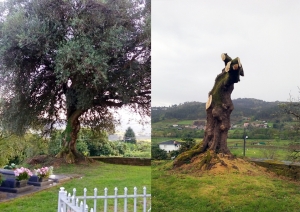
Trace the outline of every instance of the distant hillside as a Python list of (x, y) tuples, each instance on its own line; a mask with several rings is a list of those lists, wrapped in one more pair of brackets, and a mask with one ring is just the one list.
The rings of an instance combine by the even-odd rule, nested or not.
[[(250, 98), (241, 98), (233, 100), (234, 109), (231, 115), (231, 120), (238, 120), (245, 117), (262, 120), (260, 119), (273, 120), (278, 119), (279, 109), (278, 104), (282, 102), (268, 102), (261, 100)], [(205, 103), (197, 102), (187, 102), (177, 105), (173, 105), (169, 107), (152, 107), (152, 112), (151, 119), (153, 123), (166, 119), (191, 120), (206, 119)]]

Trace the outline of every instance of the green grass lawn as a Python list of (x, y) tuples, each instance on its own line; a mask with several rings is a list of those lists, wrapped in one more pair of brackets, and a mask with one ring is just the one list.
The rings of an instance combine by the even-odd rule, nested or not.
[(171, 119), (167, 119), (169, 120), (165, 120), (158, 122), (150, 124), (152, 125), (150, 126), (154, 129), (167, 128), (173, 125), (192, 125), (195, 120), (183, 120)]
[[(292, 141), (286, 140), (284, 140), (276, 141), (272, 139), (246, 139), (246, 147), (245, 156), (251, 158), (270, 158), (273, 153), (273, 158), (271, 159), (282, 160), (287, 160), (287, 155), (288, 157), (289, 153), (287, 149), (287, 145)], [(231, 153), (237, 156), (243, 156), (243, 146), (244, 140), (242, 139), (227, 139), (227, 144), (230, 149)], [(265, 145), (252, 145), (252, 143), (258, 143), (260, 142), (265, 143)]]
[(193, 124), (195, 120), (179, 120), (177, 123), (177, 124), (182, 125), (192, 125)]
[[(245, 156), (249, 158), (263, 158), (270, 159), (283, 160), (287, 160), (288, 151), (284, 149), (270, 149), (262, 147), (261, 148), (255, 147), (246, 147), (245, 152)], [(232, 154), (240, 157), (243, 156), (243, 147), (239, 147), (239, 148), (230, 149), (230, 150)], [(273, 157), (272, 155), (273, 153)]]
[[(290, 140), (281, 140), (277, 141), (274, 139), (246, 139), (246, 146), (251, 146), (252, 143), (256, 143), (263, 142), (268, 146), (285, 147), (292, 141)], [(227, 142), (228, 146), (235, 146), (233, 145), (238, 144), (240, 146), (242, 146), (244, 141), (243, 139), (227, 139)]]
[(266, 173), (256, 175), (236, 173), (217, 174), (215, 175), (206, 173), (199, 177), (169, 172), (163, 167), (171, 167), (165, 164), (169, 162), (162, 162), (162, 164), (152, 166), (152, 211), (167, 212), (181, 212), (185, 211), (190, 212), (254, 212), (278, 212), (285, 211), (296, 212), (300, 211), (300, 187), (299, 183), (289, 181), (278, 178)]
[[(66, 165), (54, 170), (55, 174), (59, 173), (72, 174), (78, 174), (84, 176), (81, 178), (76, 178), (64, 183), (46, 190), (28, 196), (17, 198), (11, 201), (0, 203), (0, 212), (51, 212), (57, 211), (58, 192), (60, 187), (65, 187), (68, 192), (71, 192), (75, 187), (77, 190), (77, 195), (82, 197), (84, 188), (87, 188), (88, 192), (87, 195), (93, 196), (93, 188), (98, 188), (98, 195), (103, 195), (105, 186), (108, 188), (108, 195), (114, 195), (114, 187), (118, 187), (120, 194), (124, 194), (124, 187), (128, 187), (128, 194), (133, 194), (133, 188), (138, 187), (138, 193), (142, 193), (143, 186), (147, 187), (147, 193), (151, 193), (151, 167), (108, 164), (97, 161), (89, 165)], [(98, 204), (100, 204), (100, 200)]]

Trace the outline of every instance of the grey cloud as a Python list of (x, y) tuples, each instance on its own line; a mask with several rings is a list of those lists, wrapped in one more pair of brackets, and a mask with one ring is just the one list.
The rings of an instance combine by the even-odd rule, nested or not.
[(207, 94), (212, 87), (216, 76), (220, 73), (224, 65), (220, 57), (221, 53), (226, 52), (232, 57), (240, 57), (245, 71), (245, 76), (235, 87), (231, 98), (255, 98), (267, 101), (285, 101), (289, 98), (289, 94), (298, 95), (300, 63), (297, 63), (300, 46), (300, 33), (299, 16), (300, 2), (296, 1), (291, 2), (264, 0), (266, 1), (195, 1), (191, 0), (183, 1), (170, 1), (152, 0), (152, 90), (152, 102), (154, 106), (162, 105), (166, 106), (187, 101), (195, 101), (206, 102)]

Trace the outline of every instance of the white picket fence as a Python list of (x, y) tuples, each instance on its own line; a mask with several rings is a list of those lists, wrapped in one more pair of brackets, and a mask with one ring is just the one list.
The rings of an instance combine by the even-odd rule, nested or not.
[[(114, 204), (113, 211), (118, 212), (118, 199), (124, 199), (123, 204), (124, 212), (128, 212), (128, 199), (133, 197), (133, 212), (137, 212), (138, 208), (137, 203), (138, 198), (142, 200), (143, 204), (142, 205), (142, 212), (151, 212), (151, 194), (146, 194), (146, 187), (143, 188), (143, 194), (137, 194), (137, 189), (138, 188), (134, 187), (134, 191), (132, 195), (128, 194), (128, 190), (126, 186), (124, 189), (124, 194), (119, 196), (118, 192), (118, 188), (116, 186), (114, 190), (114, 195), (108, 195), (108, 189), (105, 187), (103, 196), (98, 196), (98, 191), (96, 187), (94, 190), (94, 196), (87, 196), (87, 190), (85, 187), (83, 196), (76, 196), (76, 188), (73, 189), (73, 194), (68, 194), (64, 187), (61, 187), (59, 192), (58, 203), (58, 208), (57, 212), (88, 212), (89, 208), (87, 204), (87, 200), (92, 199), (93, 201), (93, 206), (90, 210), (90, 212), (97, 212), (97, 200), (102, 199), (104, 204), (103, 206), (103, 210), (100, 211), (108, 212), (108, 199), (114, 199)], [(148, 204), (147, 202), (147, 198), (149, 199)]]

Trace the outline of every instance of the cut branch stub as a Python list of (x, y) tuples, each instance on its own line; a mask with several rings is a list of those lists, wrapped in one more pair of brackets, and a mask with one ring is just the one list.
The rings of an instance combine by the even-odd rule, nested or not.
[(225, 72), (228, 72), (230, 70), (231, 62), (232, 61), (228, 62), (225, 68)]
[(206, 111), (211, 105), (212, 99), (212, 95), (209, 95), (209, 97), (206, 104)]
[(222, 53), (221, 56), (222, 60), (224, 61), (225, 65), (226, 66), (228, 62), (232, 60), (233, 59), (226, 54), (228, 53)]

